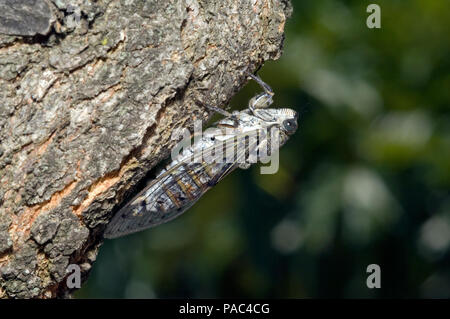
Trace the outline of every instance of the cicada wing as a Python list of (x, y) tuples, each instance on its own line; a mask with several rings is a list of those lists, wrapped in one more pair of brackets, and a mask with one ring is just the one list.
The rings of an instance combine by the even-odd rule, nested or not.
[[(135, 206), (139, 205), (129, 203), (125, 206), (116, 214), (108, 225), (104, 235), (105, 238), (116, 238), (120, 237), (156, 226), (169, 221), (179, 216), (191, 207), (202, 196), (198, 196), (196, 199), (177, 209), (173, 209), (168, 211), (155, 211), (144, 208), (142, 210)], [(140, 211), (135, 215), (136, 210)]]
[[(203, 194), (213, 186), (213, 180), (215, 176), (211, 178), (209, 183), (201, 163), (194, 166), (187, 164), (184, 166), (177, 166), (170, 169), (162, 178), (158, 178), (150, 184), (128, 203), (118, 211), (108, 225), (104, 235), (107, 238), (115, 238), (156, 226), (169, 221), (179, 216), (192, 206)], [(217, 167), (216, 170), (220, 171), (222, 167)], [(229, 167), (223, 165), (224, 170)], [(216, 174), (219, 176), (220, 172)]]
[[(193, 157), (189, 157), (171, 167), (159, 176), (122, 208), (117, 212), (107, 227), (105, 232), (104, 237), (109, 238), (115, 238), (156, 226), (171, 220), (179, 216), (192, 206), (202, 195), (237, 167), (244, 159), (246, 155), (245, 149), (240, 148), (236, 148), (236, 143), (225, 143), (225, 152), (230, 149), (237, 150), (233, 161), (229, 162), (224, 162), (218, 157), (224, 154), (217, 155), (210, 160), (209, 163), (196, 161), (194, 157), (199, 156), (194, 153)], [(213, 146), (203, 150), (203, 152), (208, 152), (216, 146)], [(256, 141), (249, 146), (250, 149), (256, 147)]]

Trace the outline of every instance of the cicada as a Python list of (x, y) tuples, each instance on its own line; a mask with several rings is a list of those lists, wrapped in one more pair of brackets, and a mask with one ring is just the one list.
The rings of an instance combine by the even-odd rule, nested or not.
[(139, 231), (165, 223), (179, 216), (195, 204), (198, 199), (236, 168), (246, 169), (255, 162), (267, 160), (280, 148), (297, 129), (297, 112), (291, 109), (283, 108), (278, 109), (268, 108), (273, 102), (273, 92), (269, 85), (262, 81), (257, 75), (247, 74), (260, 85), (264, 91), (254, 97), (249, 101), (248, 108), (230, 113), (222, 109), (211, 106), (206, 106), (212, 110), (220, 113), (225, 117), (213, 125), (203, 136), (182, 152), (141, 191), (118, 211), (107, 226), (104, 236), (108, 238), (114, 238)]

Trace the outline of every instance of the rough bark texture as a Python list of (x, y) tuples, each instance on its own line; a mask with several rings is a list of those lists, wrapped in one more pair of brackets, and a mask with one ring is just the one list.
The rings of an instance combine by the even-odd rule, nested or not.
[(255, 71), (265, 60), (278, 58), (281, 52), (284, 25), (291, 8), (287, 0), (226, 0), (132, 1), (0, 0), (0, 263), (0, 298), (62, 297), (71, 294), (65, 283), (66, 269), (69, 264), (79, 264), (85, 280), (101, 244), (104, 227), (126, 194), (151, 168), (168, 155), (175, 142), (170, 138), (173, 130), (182, 127), (189, 127), (194, 119), (208, 120), (209, 113), (198, 101), (217, 106), (224, 106), (246, 81), (243, 70)]

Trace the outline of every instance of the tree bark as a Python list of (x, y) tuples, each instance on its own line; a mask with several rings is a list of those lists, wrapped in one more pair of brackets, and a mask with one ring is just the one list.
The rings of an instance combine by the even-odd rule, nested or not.
[(254, 71), (269, 59), (277, 59), (281, 53), (284, 25), (291, 10), (288, 0), (228, 0), (132, 1), (0, 0), (0, 263), (0, 298), (42, 298), (70, 296), (71, 291), (66, 284), (68, 264), (79, 264), (85, 281), (102, 242), (102, 232), (117, 207), (149, 170), (168, 155), (175, 142), (170, 137), (175, 128), (190, 127), (194, 119), (207, 120), (210, 114), (200, 103), (223, 107), (247, 80), (243, 70)]

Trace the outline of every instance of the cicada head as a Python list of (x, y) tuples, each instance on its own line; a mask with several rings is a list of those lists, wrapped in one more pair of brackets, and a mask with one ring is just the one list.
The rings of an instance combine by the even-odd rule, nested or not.
[(286, 109), (277, 109), (278, 113), (278, 117), (277, 117), (280, 128), (283, 131), (288, 135), (291, 135), (295, 133), (298, 127), (297, 118), (298, 120), (298, 114), (295, 110), (284, 108)]
[[(270, 142), (273, 148), (278, 148), (285, 144), (291, 135), (295, 133), (298, 127), (297, 121), (298, 117), (298, 113), (291, 109), (283, 108), (285, 109), (268, 109), (254, 110), (253, 115), (264, 121), (263, 122), (265, 127), (270, 133)], [(276, 134), (277, 138), (274, 138), (273, 134)]]
[(274, 126), (280, 129), (283, 133), (287, 135), (291, 135), (295, 133), (298, 127), (297, 121), (298, 117), (298, 113), (291, 109), (285, 108), (280, 109), (274, 109), (254, 110), (254, 115), (266, 122), (267, 126)]

